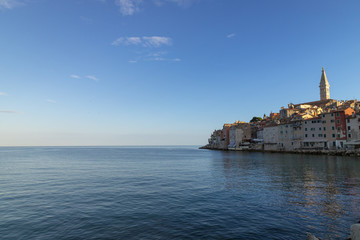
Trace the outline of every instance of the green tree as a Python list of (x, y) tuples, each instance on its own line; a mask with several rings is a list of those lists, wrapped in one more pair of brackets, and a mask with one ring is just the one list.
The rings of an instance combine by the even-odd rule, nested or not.
[(254, 116), (250, 121), (250, 123), (258, 122), (262, 120), (262, 119), (263, 118)]

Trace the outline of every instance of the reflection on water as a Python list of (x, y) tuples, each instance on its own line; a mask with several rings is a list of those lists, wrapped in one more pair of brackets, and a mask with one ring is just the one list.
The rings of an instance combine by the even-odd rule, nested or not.
[(225, 178), (224, 187), (228, 189), (242, 189), (243, 193), (252, 198), (254, 204), (274, 207), (281, 211), (284, 216), (291, 215), (301, 220), (301, 224), (306, 224), (306, 229), (319, 229), (324, 229), (321, 231), (322, 236), (332, 239), (342, 237), (339, 233), (348, 231), (350, 222), (355, 223), (360, 217), (360, 159), (350, 157), (283, 154), (255, 153), (221, 152), (223, 167), (223, 174)]
[(345, 239), (348, 235), (350, 225), (360, 219), (360, 182), (359, 171), (360, 160), (356, 158), (301, 155), (228, 152), (200, 150), (195, 147), (25, 147), (23, 148), (0, 148), (0, 240), (25, 239), (65, 239), (229, 239), (264, 240), (279, 239), (294, 240), (305, 239), (306, 232), (310, 232), (324, 239)]

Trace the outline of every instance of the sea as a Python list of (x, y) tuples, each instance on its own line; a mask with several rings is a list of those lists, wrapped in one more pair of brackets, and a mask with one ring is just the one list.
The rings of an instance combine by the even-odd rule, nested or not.
[(201, 150), (196, 146), (160, 146), (155, 147), (0, 147), (0, 239), (60, 239), (232, 239), (261, 240), (275, 239), (298, 240), (305, 239), (308, 231), (322, 239), (346, 239), (350, 231), (350, 226), (360, 220), (360, 158), (335, 156)]

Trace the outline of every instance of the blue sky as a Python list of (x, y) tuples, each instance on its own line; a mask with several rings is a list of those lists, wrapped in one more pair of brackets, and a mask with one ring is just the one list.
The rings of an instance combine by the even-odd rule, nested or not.
[(319, 85), (322, 67), (325, 67), (330, 86), (331, 98), (344, 100), (359, 98), (360, 81), (359, 77), (360, 55), (360, 2), (356, 0), (341, 1), (243, 0), (64, 0), (60, 1), (40, 0), (0, 0), (0, 145), (194, 145), (205, 144), (211, 132), (226, 122), (238, 120), (249, 121), (252, 117), (275, 112), (290, 102), (297, 103), (319, 99)]

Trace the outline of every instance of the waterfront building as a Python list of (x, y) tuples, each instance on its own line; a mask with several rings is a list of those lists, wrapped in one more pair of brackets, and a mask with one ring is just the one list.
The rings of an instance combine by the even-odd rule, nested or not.
[(360, 115), (358, 114), (353, 113), (351, 116), (346, 117), (347, 136), (347, 140), (349, 141), (360, 140)]
[(280, 124), (278, 129), (279, 131), (279, 146), (280, 150), (283, 150), (288, 151), (293, 150), (293, 140), (292, 142), (293, 136), (293, 128), (291, 123), (290, 122), (286, 122), (288, 123)]
[(238, 148), (245, 142), (249, 142), (251, 139), (251, 127), (249, 123), (241, 122), (234, 122), (236, 123), (232, 124), (229, 130), (229, 143), (228, 148), (232, 150), (234, 150)]
[[(220, 132), (221, 143), (216, 144), (220, 146), (225, 146), (229, 149), (243, 149), (239, 146), (249, 145), (251, 141), (250, 149), (259, 150), (281, 150), (285, 151), (302, 150), (329, 150), (360, 149), (360, 102), (357, 100), (340, 100), (330, 99), (329, 83), (323, 67), (320, 83), (320, 100), (296, 104), (291, 103), (286, 107), (281, 107), (279, 113), (270, 113), (269, 117), (264, 116), (263, 120), (256, 122), (239, 124), (239, 121), (232, 124), (224, 124), (223, 128)], [(247, 127), (245, 130), (243, 126)]]
[(346, 119), (347, 133), (347, 141), (345, 144), (348, 149), (356, 150), (354, 149), (360, 149), (360, 116), (359, 112), (358, 114), (353, 113), (352, 116), (348, 116)]
[(325, 135), (321, 117), (316, 117), (314, 118), (308, 119), (304, 121), (303, 134), (303, 144), (302, 144), (304, 149), (322, 149), (326, 147), (327, 147), (326, 135)]
[(265, 126), (263, 130), (263, 138), (264, 150), (279, 150), (279, 125), (275, 124), (270, 125), (266, 126)]
[(233, 125), (231, 124), (225, 124), (223, 125), (222, 134), (223, 138), (221, 139), (223, 140), (225, 145), (228, 146), (229, 144), (229, 138), (230, 134), (229, 136), (230, 127)]

